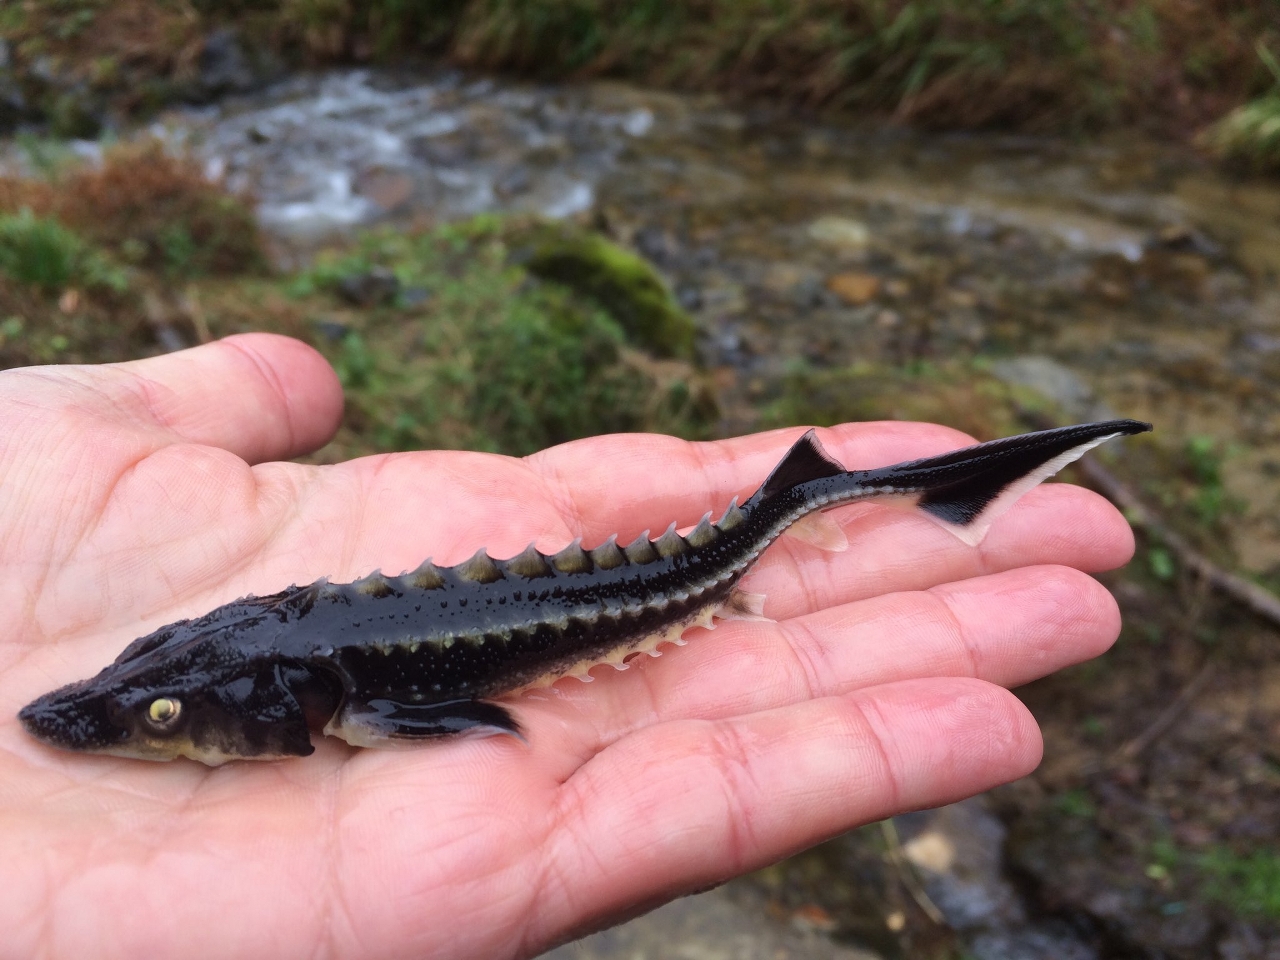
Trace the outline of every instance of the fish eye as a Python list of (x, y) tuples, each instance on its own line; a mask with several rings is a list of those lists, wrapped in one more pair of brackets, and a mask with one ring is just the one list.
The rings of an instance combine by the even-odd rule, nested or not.
[(161, 697), (152, 701), (148, 707), (146, 716), (151, 725), (159, 730), (167, 730), (172, 728), (180, 717), (182, 708), (179, 700), (168, 697)]

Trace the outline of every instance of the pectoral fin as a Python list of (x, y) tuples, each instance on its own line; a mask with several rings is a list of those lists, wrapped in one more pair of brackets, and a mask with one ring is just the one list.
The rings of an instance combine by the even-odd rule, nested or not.
[(765, 594), (734, 589), (728, 598), (715, 612), (716, 617), (723, 620), (737, 620), (761, 622), (771, 622), (771, 618), (764, 615)]
[(439, 703), (410, 703), (380, 697), (366, 702), (348, 701), (324, 729), (325, 734), (342, 738), (355, 747), (385, 747), (400, 742), (449, 737), (472, 737), (504, 734), (523, 739), (518, 723), (503, 706), (480, 700), (464, 699)]

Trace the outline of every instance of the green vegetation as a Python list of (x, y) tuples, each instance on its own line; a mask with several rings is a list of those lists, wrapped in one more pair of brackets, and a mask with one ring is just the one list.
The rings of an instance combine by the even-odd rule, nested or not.
[[(112, 149), (98, 168), (49, 163), (40, 178), (0, 178), (0, 364), (121, 360), (156, 351), (155, 327), (167, 328), (189, 342), (246, 330), (272, 330), (308, 339), (330, 358), (348, 391), (348, 417), (331, 456), (343, 457), (384, 450), (455, 447), (523, 454), (573, 438), (606, 432), (648, 430), (698, 437), (707, 435), (718, 416), (713, 395), (691, 363), (693, 328), (648, 264), (596, 234), (521, 218), (483, 217), (421, 233), (373, 232), (321, 257), (312, 269), (293, 276), (271, 276), (249, 203), (205, 179), (192, 161), (147, 146)], [(582, 272), (558, 274), (566, 261), (584, 264)]]
[[(613, 300), (614, 313), (576, 290), (552, 281), (538, 282), (514, 255), (531, 227), (523, 221), (484, 217), (412, 236), (383, 230), (364, 235), (357, 250), (323, 261), (292, 285), (314, 322), (338, 335), (336, 344), (322, 343), (348, 389), (348, 423), (378, 449), (461, 447), (523, 454), (576, 437), (607, 432), (649, 430), (692, 436), (706, 436), (716, 414), (712, 397), (688, 362), (658, 361), (635, 348), (618, 319), (650, 303), (646, 286), (637, 301)], [(369, 277), (394, 277), (381, 306), (356, 311), (342, 304)], [(634, 258), (596, 235), (566, 235), (566, 242), (607, 252), (607, 260)]]
[(1257, 44), (1258, 56), (1274, 79), (1274, 86), (1270, 91), (1235, 109), (1205, 133), (1204, 143), (1220, 157), (1248, 168), (1263, 172), (1280, 172), (1280, 63), (1261, 40)]
[(16, 214), (0, 214), (0, 272), (18, 284), (37, 288), (47, 293), (58, 292), (71, 286), (94, 287), (104, 286), (120, 294), (127, 288), (127, 280), (123, 272), (90, 246), (75, 233), (53, 219), (35, 217), (30, 210), (25, 208)]
[(1208, 878), (1205, 889), (1207, 895), (1231, 908), (1234, 912), (1244, 915), (1259, 915), (1280, 920), (1280, 850), (1258, 849), (1247, 855), (1238, 854), (1225, 847), (1216, 847), (1201, 859), (1201, 866)]
[(1280, 171), (1280, 94), (1271, 94), (1255, 100), (1233, 111), (1212, 129), (1206, 142), (1221, 155), (1259, 171), (1274, 172)]
[[(551, 77), (613, 75), (659, 85), (778, 97), (810, 105), (886, 114), (917, 123), (952, 128), (997, 127), (1050, 131), (1137, 124), (1180, 137), (1260, 94), (1268, 81), (1252, 45), (1280, 45), (1272, 0), (1238, 0), (1226, 9), (1210, 0), (1136, 0), (1115, 4), (1061, 0), (487, 0), (242, 0), (225, 4), (163, 0), (29, 0), (0, 9), (0, 35), (12, 45), (14, 83), (64, 134), (85, 133), (107, 109), (144, 112), (173, 97), (206, 95), (197, 68), (204, 37), (220, 26), (236, 27), (253, 62), (273, 58), (305, 63), (430, 56), (470, 66)], [(1262, 101), (1221, 129), (1225, 144), (1270, 131)]]
[(1227, 455), (1220, 440), (1211, 436), (1192, 436), (1186, 443), (1184, 458), (1193, 482), (1190, 498), (1190, 506), (1195, 517), (1204, 525), (1211, 527), (1220, 523), (1226, 513), (1240, 511), (1242, 505), (1236, 502), (1227, 494), (1222, 475), (1223, 463)]
[(1056, 811), (1066, 817), (1084, 819), (1094, 819), (1097, 814), (1097, 808), (1088, 792), (1083, 789), (1067, 790), (1053, 798), (1053, 803)]
[(1180, 890), (1221, 904), (1238, 916), (1280, 919), (1280, 851), (1266, 848), (1256, 849), (1246, 854), (1239, 853), (1227, 846), (1219, 844), (1200, 854), (1193, 854), (1179, 847), (1167, 836), (1152, 841), (1145, 870), (1147, 878), (1159, 881), (1177, 881)]
[[(49, 158), (41, 178), (0, 177), (0, 211), (29, 210), (39, 218), (55, 220), (74, 231), (81, 239), (133, 267), (156, 272), (171, 280), (203, 275), (230, 275), (262, 268), (265, 262), (261, 238), (249, 199), (228, 194), (219, 184), (208, 181), (194, 159), (172, 155), (156, 142), (111, 147), (100, 166), (75, 165)], [(31, 144), (27, 152), (40, 156), (57, 157), (45, 147)]]

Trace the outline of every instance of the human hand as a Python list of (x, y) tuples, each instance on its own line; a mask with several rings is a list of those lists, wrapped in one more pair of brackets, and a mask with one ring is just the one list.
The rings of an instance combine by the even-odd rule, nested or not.
[[(622, 674), (600, 667), (589, 686), (571, 678), (513, 701), (529, 744), (506, 737), (434, 743), (403, 750), (358, 750), (317, 735), (315, 755), (303, 760), (206, 767), (186, 761), (161, 764), (57, 752), (30, 739), (14, 718), (20, 706), (49, 689), (96, 672), (136, 636), (233, 599), (327, 576), (336, 581), (413, 568), (426, 556), (451, 565), (485, 545), (494, 557), (513, 556), (533, 538), (544, 551), (688, 523), (754, 490), (800, 432), (798, 428), (705, 445), (652, 436), (602, 437), (564, 445), (523, 460), (463, 452), (400, 453), (321, 467), (279, 462), (324, 444), (341, 415), (340, 388), (323, 359), (294, 340), (253, 334), (134, 364), (14, 370), (0, 375), (0, 597), (8, 616), (0, 647), (0, 862), (6, 866), (0, 925), (10, 956), (522, 957), (637, 910), (757, 867), (861, 823), (954, 800), (1029, 772), (1041, 755), (1036, 723), (1006, 689), (1104, 651), (1119, 631), (1112, 597), (1083, 571), (1123, 564), (1134, 546), (1126, 523), (1101, 497), (1063, 484), (1038, 487), (997, 522), (980, 548), (969, 548), (923, 517), (869, 505), (834, 512), (852, 547), (836, 555), (784, 537), (756, 566), (745, 586), (765, 595), (770, 623), (728, 622)], [(968, 438), (942, 427), (883, 422), (822, 431), (822, 444), (851, 469), (882, 465), (966, 445)]]

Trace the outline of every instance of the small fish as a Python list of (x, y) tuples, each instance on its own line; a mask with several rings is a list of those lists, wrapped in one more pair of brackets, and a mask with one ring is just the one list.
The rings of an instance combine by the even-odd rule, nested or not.
[(156, 760), (185, 756), (213, 766), (232, 759), (269, 759), (312, 754), (312, 729), (362, 747), (453, 736), (521, 733), (508, 708), (492, 700), (572, 674), (587, 679), (590, 668), (606, 662), (624, 670), (628, 657), (680, 639), (684, 629), (720, 618), (763, 619), (763, 597), (741, 591), (736, 585), (769, 545), (787, 531), (828, 549), (844, 549), (843, 533), (819, 512), (847, 503), (889, 499), (917, 508), (972, 545), (982, 538), (995, 516), (1030, 489), (1105, 440), (1147, 431), (1151, 425), (1127, 419), (1029, 433), (879, 469), (848, 471), (825, 452), (812, 429), (797, 441), (756, 492), (740, 506), (734, 501), (715, 523), (709, 514), (683, 537), (673, 524), (655, 541), (645, 533), (623, 548), (614, 537), (588, 551), (577, 541), (551, 556), (530, 547), (509, 560), (493, 560), (482, 550), (457, 567), (439, 568), (429, 562), (397, 578), (377, 573), (350, 584), (315, 583), (227, 604), (200, 618), (175, 622), (133, 642), (98, 675), (44, 695), (19, 711), (27, 732), (48, 744), (71, 750)]

